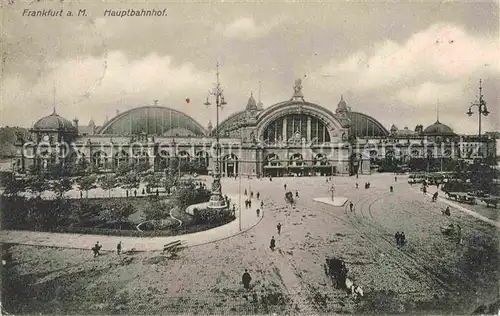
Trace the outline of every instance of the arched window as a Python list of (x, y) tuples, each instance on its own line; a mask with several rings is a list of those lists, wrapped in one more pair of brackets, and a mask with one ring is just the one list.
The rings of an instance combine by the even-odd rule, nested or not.
[(304, 164), (303, 158), (301, 154), (297, 153), (295, 154), (294, 154), (290, 157), (289, 166), (295, 167), (296, 166), (303, 166)]
[(222, 173), (227, 176), (230, 177), (234, 176), (238, 174), (238, 157), (234, 154), (228, 154), (223, 157), (222, 162)]
[(97, 151), (99, 152), (95, 152), (92, 156), (93, 159), (92, 160), (94, 166), (99, 169), (105, 169), (108, 158), (105, 152), (101, 151)]
[(293, 114), (278, 118), (272, 122), (265, 128), (263, 136), (264, 141), (268, 143), (285, 142), (292, 140), (299, 142), (304, 139), (308, 142), (321, 143), (330, 142), (330, 135), (324, 123), (319, 119), (310, 115), (300, 114)]

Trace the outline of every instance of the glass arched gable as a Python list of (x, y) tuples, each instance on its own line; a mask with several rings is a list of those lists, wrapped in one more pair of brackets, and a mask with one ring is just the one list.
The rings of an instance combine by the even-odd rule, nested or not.
[(111, 120), (100, 129), (99, 134), (126, 135), (132, 135), (144, 133), (149, 135), (168, 136), (204, 136), (205, 132), (204, 128), (190, 116), (184, 113), (168, 108), (157, 106), (146, 106), (133, 109), (122, 113)]
[(290, 140), (300, 141), (304, 139), (308, 142), (323, 143), (330, 142), (330, 135), (324, 123), (319, 118), (304, 114), (293, 114), (281, 117), (273, 121), (265, 128), (263, 138), (266, 143), (287, 142), (292, 141)]
[(351, 123), (349, 130), (349, 135), (352, 135), (356, 137), (386, 137), (389, 135), (389, 131), (381, 124), (373, 118), (367, 115), (357, 112), (347, 112)]

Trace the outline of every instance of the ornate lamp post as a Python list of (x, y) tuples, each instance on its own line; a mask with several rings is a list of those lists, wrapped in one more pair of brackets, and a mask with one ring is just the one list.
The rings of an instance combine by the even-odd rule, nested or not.
[(221, 184), (220, 165), (220, 149), (221, 151), (219, 140), (219, 108), (220, 108), (227, 104), (224, 99), (223, 90), (220, 85), (219, 78), (219, 65), (217, 62), (217, 73), (216, 71), (217, 79), (216, 86), (213, 91), (209, 91), (209, 95), (204, 105), (210, 106), (209, 97), (214, 96), (215, 97), (216, 113), (216, 154), (215, 169), (213, 173), (212, 191), (208, 206), (208, 208), (213, 209), (217, 209), (221, 210), (227, 207), (226, 202), (222, 194)]
[[(486, 105), (486, 101), (484, 101), (482, 91), (482, 80), (480, 80), (479, 83), (479, 99), (478, 101), (471, 104), (468, 111), (466, 113), (470, 118), (473, 114), (472, 109), (474, 107), (478, 107), (478, 111), (479, 121), (478, 126), (479, 124), (478, 130), (479, 128), (478, 134), (479, 138), (479, 142), (481, 142), (481, 119), (483, 115), (486, 116), (490, 113), (487, 109)], [(488, 149), (488, 144), (486, 144), (486, 149)], [(486, 153), (487, 157), (488, 153)]]
[(479, 98), (478, 102), (473, 102), (466, 113), (469, 117), (473, 115), (472, 108), (474, 107), (478, 107), (479, 125), (479, 137), (481, 137), (481, 119), (482, 115), (486, 116), (490, 113), (487, 109), (486, 105), (486, 101), (484, 101), (482, 91), (482, 80), (480, 80), (479, 91)]

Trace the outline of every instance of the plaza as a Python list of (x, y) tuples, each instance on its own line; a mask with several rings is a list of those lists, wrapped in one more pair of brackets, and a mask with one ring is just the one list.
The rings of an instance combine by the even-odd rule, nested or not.
[[(93, 259), (89, 250), (70, 248), (86, 248), (74, 244), (68, 248), (37, 247), (32, 245), (50, 245), (50, 237), (46, 236), (37, 240), (15, 240), (17, 235), (2, 231), (2, 240), (13, 244), (10, 248), (14, 262), (20, 260), (19, 273), (27, 273), (36, 285), (23, 304), (28, 312), (34, 306), (36, 291), (43, 294), (41, 300), (52, 302), (42, 306), (48, 311), (67, 312), (81, 310), (104, 313), (112, 310), (129, 313), (183, 313), (232, 313), (265, 312), (309, 314), (330, 312), (343, 313), (397, 312), (452, 313), (472, 312), (482, 305), (494, 303), (499, 279), (497, 238), (498, 224), (496, 212), (481, 205), (465, 208), (493, 221), (489, 224), (454, 207), (454, 203), (440, 198), (437, 202), (431, 202), (432, 189), (424, 196), (417, 186), (408, 185), (406, 176), (398, 176), (396, 182), (393, 174), (375, 174), (356, 177), (334, 177), (332, 181), (336, 189), (336, 194), (354, 202), (354, 211), (349, 211), (349, 206), (335, 207), (317, 202), (312, 198), (330, 195), (331, 182), (326, 182), (327, 177), (294, 177), (251, 179), (242, 179), (242, 188), (260, 193), (264, 203), (264, 216), (257, 224), (243, 233), (206, 244), (187, 248), (174, 260), (168, 260), (159, 251), (129, 252), (133, 246), (124, 241), (124, 254), (120, 256), (113, 252), (116, 240), (125, 240), (117, 236), (107, 242), (105, 235), (100, 240), (105, 250), (103, 257)], [(349, 274), (364, 290), (365, 296), (359, 300), (332, 286), (324, 271), (323, 264), (327, 257), (343, 258), (349, 269)], [(462, 243), (446, 239), (439, 227), (450, 222), (462, 226)], [(238, 180), (223, 178), (222, 183), (226, 194), (239, 195)], [(285, 203), (283, 186), (286, 182), (287, 190), (300, 192), (295, 208)], [(252, 276), (252, 289), (246, 293), (240, 283), (240, 274), (247, 268)], [(393, 236), (396, 231), (405, 231), (407, 244), (401, 247), (396, 246)], [(487, 252), (488, 259), (471, 257), (477, 247)], [(271, 236), (276, 237), (277, 249), (273, 252), (268, 247)], [(371, 182), (370, 189), (354, 188), (356, 183)], [(440, 213), (447, 205), (451, 205), (451, 218)], [(64, 294), (54, 301), (54, 290), (60, 286)], [(278, 222), (283, 225), (280, 236), (275, 230)], [(154, 239), (144, 238), (144, 245), (154, 243)], [(392, 184), (394, 192), (388, 190)]]

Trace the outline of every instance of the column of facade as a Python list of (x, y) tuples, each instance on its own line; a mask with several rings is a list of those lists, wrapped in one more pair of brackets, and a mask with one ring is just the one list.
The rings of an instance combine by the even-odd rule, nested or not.
[(307, 119), (307, 136), (306, 141), (309, 142), (310, 142), (312, 138), (311, 135), (311, 117), (308, 116)]
[(287, 119), (285, 116), (283, 120), (282, 123), (283, 121), (282, 132), (282, 141), (286, 142), (287, 140)]

